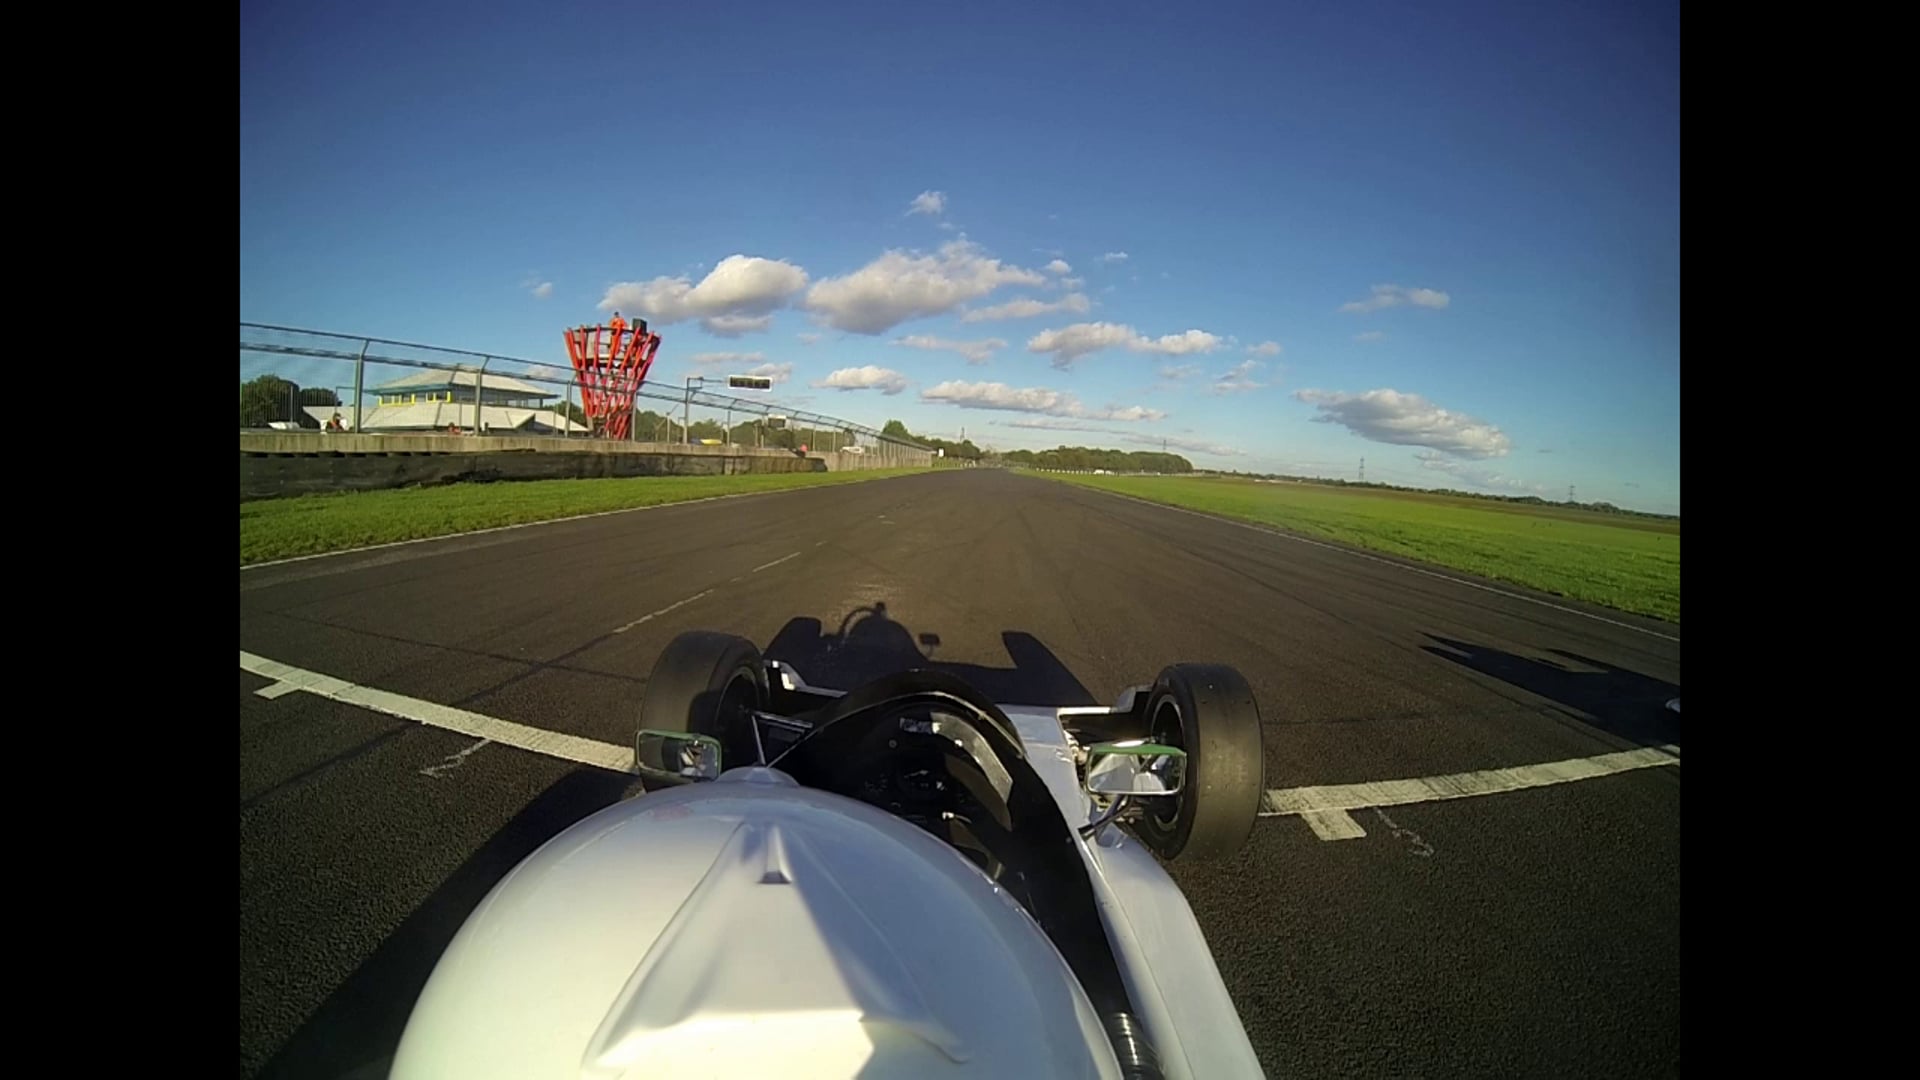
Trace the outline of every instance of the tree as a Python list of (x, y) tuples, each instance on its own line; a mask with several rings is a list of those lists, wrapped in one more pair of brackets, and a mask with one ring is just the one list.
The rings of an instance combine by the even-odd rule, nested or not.
[(293, 407), (299, 392), (297, 384), (274, 374), (264, 374), (242, 384), (240, 399), (240, 423), (243, 428), (264, 427), (274, 421), (307, 420), (305, 426), (315, 426), (310, 419), (296, 413)]
[(299, 403), (304, 406), (333, 407), (338, 407), (343, 403), (332, 389), (321, 388), (299, 389), (298, 394)]
[(895, 419), (889, 419), (883, 427), (882, 434), (889, 437), (904, 439), (910, 439), (914, 438), (902, 421)]

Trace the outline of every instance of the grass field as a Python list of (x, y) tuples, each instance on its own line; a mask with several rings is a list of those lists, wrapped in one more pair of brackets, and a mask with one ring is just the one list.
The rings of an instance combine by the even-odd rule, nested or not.
[(437, 487), (304, 496), (242, 503), (240, 507), (241, 566), (258, 562), (598, 512), (678, 502), (707, 497), (847, 483), (924, 471), (920, 469), (900, 469), (697, 477), (683, 476), (553, 480), (484, 484), (465, 483)]
[(1055, 479), (1329, 539), (1679, 623), (1680, 536), (1678, 520), (1616, 516), (1562, 507), (1524, 505), (1419, 493), (1212, 478), (1105, 476), (1043, 473)]

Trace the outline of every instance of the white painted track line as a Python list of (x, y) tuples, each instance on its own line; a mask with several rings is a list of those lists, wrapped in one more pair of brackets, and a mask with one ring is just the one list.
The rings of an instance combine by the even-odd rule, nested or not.
[(758, 573), (788, 561), (799, 556), (801, 552), (794, 552), (756, 567), (749, 573)]
[(623, 633), (647, 622), (657, 617), (668, 613), (711, 594), (714, 590), (708, 589), (645, 615), (611, 631), (615, 634)]
[[(1357, 810), (1480, 796), (1591, 779), (1639, 769), (1680, 765), (1679, 746), (1669, 745), (1538, 764), (1400, 780), (1268, 790), (1263, 797), (1259, 816), (1300, 816), (1322, 840), (1356, 839), (1367, 835), (1350, 813)], [(240, 669), (276, 681), (255, 693), (269, 699), (295, 692), (304, 692), (482, 740), (576, 763), (624, 773), (633, 772), (631, 748), (540, 729), (449, 706), (363, 686), (240, 651)], [(452, 757), (462, 758), (478, 745)]]
[(1307, 811), (1299, 814), (1320, 839), (1329, 841), (1365, 837), (1365, 832), (1347, 812), (1339, 810), (1324, 811)]
[(430, 726), (560, 759), (623, 773), (632, 772), (633, 756), (631, 748), (534, 728), (473, 712), (358, 685), (240, 651), (240, 667), (251, 673), (276, 680), (276, 686), (290, 687), (271, 696), (301, 691)]
[(1669, 641), (1678, 642), (1678, 637), (1508, 590), (1414, 566), (1340, 545), (1296, 535), (1279, 529), (1080, 484), (1073, 486), (1150, 506), (1237, 526), (1271, 536), (1338, 552), (1369, 561), (1573, 615)]
[(1676, 744), (1538, 764), (1409, 779), (1342, 785), (1267, 790), (1260, 811), (1261, 816), (1300, 815), (1322, 840), (1351, 839), (1366, 835), (1349, 813), (1356, 810), (1489, 795), (1601, 777), (1639, 769), (1680, 765), (1680, 749)]

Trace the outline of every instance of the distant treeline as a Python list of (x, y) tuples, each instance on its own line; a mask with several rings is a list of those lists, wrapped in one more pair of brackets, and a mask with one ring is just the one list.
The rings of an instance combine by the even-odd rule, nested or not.
[(1042, 451), (1016, 450), (996, 454), (984, 451), (968, 440), (953, 441), (911, 433), (901, 420), (889, 419), (883, 427), (883, 434), (917, 442), (943, 451), (948, 458), (1053, 469), (1089, 471), (1103, 469), (1114, 472), (1192, 473), (1192, 463), (1180, 455), (1161, 452), (1120, 450), (1064, 446)]
[(1194, 471), (1192, 463), (1181, 455), (1156, 451), (1125, 451), (1110, 449), (1064, 446), (1042, 451), (1016, 450), (1004, 452), (1000, 458), (1008, 463), (1048, 469), (1081, 470), (1106, 470), (1117, 473), (1149, 472), (1154, 473), (1190, 473)]
[(913, 441), (925, 446), (944, 451), (944, 457), (978, 461), (987, 455), (969, 440), (963, 439), (957, 442), (934, 437), (912, 434), (903, 423), (896, 419), (890, 419), (883, 425), (882, 432), (885, 436)]
[(1565, 500), (1551, 500), (1532, 495), (1512, 496), (1465, 490), (1419, 488), (1375, 482), (1361, 482), (1305, 476), (1227, 471), (1210, 471), (1211, 475), (1268, 480), (1280, 480), (1319, 485), (1400, 491), (1549, 507), (1576, 509), (1596, 513), (1664, 520), (1678, 520), (1678, 515), (1633, 510), (1619, 507), (1607, 502), (1573, 502)]

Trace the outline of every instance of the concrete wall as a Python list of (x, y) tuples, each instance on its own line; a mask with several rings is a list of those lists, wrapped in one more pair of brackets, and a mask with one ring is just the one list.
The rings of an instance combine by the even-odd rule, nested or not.
[(811, 453), (804, 456), (788, 450), (517, 436), (367, 435), (296, 432), (241, 433), (240, 492), (242, 501), (311, 493), (377, 489), (471, 481), (800, 472), (899, 467), (930, 463), (930, 456), (918, 453), (882, 454)]

